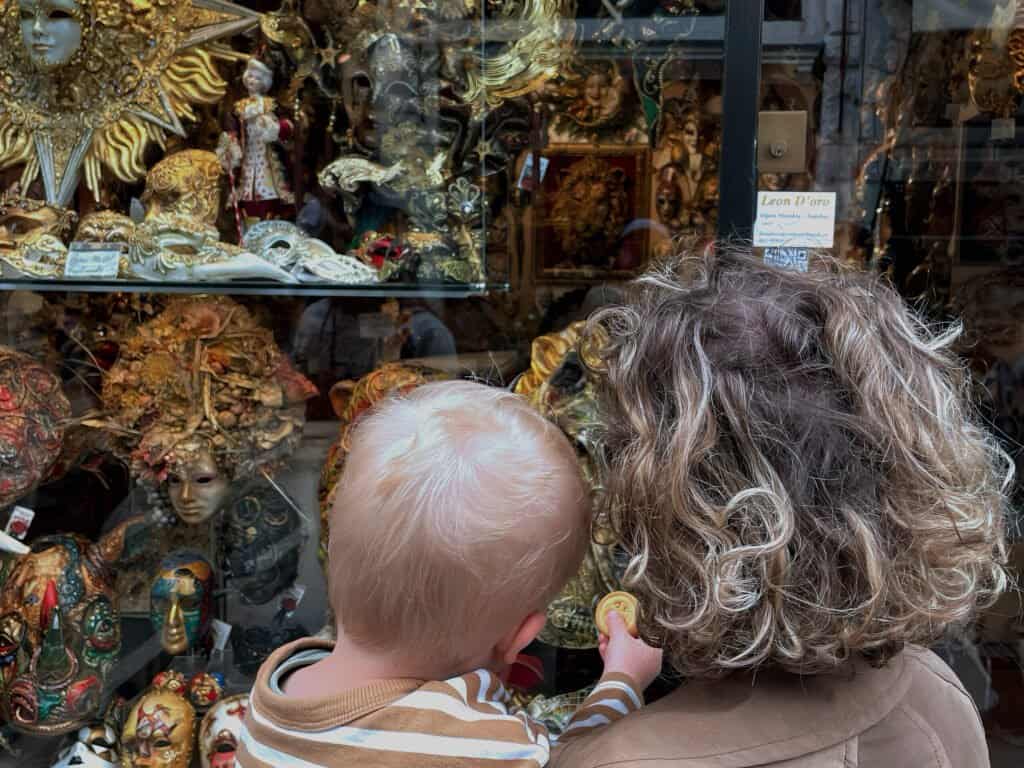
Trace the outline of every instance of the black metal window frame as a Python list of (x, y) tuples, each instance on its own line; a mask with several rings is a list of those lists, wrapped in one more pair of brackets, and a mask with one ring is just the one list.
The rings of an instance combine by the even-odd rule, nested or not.
[(765, 0), (729, 0), (726, 7), (723, 73), (723, 114), (720, 182), (719, 236), (725, 239), (752, 239), (756, 207), (757, 183), (757, 139), (762, 57), (762, 39), (765, 10)]

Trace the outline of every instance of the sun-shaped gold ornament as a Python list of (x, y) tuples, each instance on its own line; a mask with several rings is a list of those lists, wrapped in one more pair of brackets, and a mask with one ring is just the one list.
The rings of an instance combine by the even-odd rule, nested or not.
[(219, 101), (226, 93), (226, 83), (217, 72), (216, 60), (241, 60), (244, 56), (215, 41), (256, 26), (260, 14), (222, 0), (0, 0), (0, 169), (23, 164), (22, 189), (42, 175), (47, 202), (67, 207), (83, 174), (88, 188), (98, 200), (104, 169), (120, 181), (132, 182), (145, 176), (144, 151), (151, 142), (163, 146), (168, 134), (186, 135), (182, 123), (195, 120), (194, 105)]

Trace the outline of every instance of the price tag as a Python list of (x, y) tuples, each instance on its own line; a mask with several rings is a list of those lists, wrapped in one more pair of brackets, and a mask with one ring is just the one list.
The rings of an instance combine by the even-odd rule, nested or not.
[(217, 619), (212, 619), (211, 624), (211, 629), (214, 640), (214, 649), (218, 651), (224, 651), (227, 645), (232, 629), (232, 625)]
[(764, 262), (768, 265), (807, 273), (809, 264), (809, 258), (807, 249), (797, 248), (766, 248), (764, 255)]
[(119, 276), (120, 261), (124, 253), (124, 248), (121, 244), (73, 242), (66, 260), (64, 277), (68, 279), (115, 279)]
[(801, 248), (832, 248), (834, 243), (836, 208), (836, 194), (832, 192), (759, 192), (757, 214), (754, 230), (754, 247)]
[(16, 505), (12, 511), (5, 527), (4, 532), (19, 540), (24, 540), (27, 534), (35, 514), (33, 510), (25, 507)]

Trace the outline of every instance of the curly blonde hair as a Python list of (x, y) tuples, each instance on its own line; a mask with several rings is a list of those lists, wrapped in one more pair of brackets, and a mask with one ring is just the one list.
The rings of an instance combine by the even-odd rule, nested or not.
[(1006, 587), (1004, 517), (1012, 463), (978, 421), (966, 395), (971, 381), (950, 349), (960, 327), (934, 333), (883, 282), (824, 262), (807, 274), (770, 268), (746, 252), (721, 248), (678, 258), (636, 281), (634, 302), (600, 311), (590, 323), (610, 335), (596, 371), (607, 449), (607, 513), (630, 558), (625, 582), (643, 601), (642, 629), (682, 675), (707, 678), (766, 665), (806, 674), (828, 671), (854, 654), (882, 664), (908, 644), (933, 641), (949, 623), (967, 621), (979, 605), (988, 605)]

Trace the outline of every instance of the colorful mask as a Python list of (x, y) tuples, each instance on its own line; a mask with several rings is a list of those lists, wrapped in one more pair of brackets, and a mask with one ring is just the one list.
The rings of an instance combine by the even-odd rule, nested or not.
[(36, 540), (30, 553), (18, 558), (4, 554), (10, 568), (0, 590), (0, 680), (3, 684), (1, 702), (5, 719), (17, 729), (33, 733), (58, 734), (70, 732), (95, 719), (106, 681), (121, 649), (120, 624), (114, 590), (114, 566), (124, 552), (137, 550), (147, 527), (139, 521), (128, 521), (95, 544), (78, 535), (60, 534)]
[(58, 759), (50, 768), (115, 768), (119, 761), (117, 753), (117, 738), (112, 729), (105, 725), (96, 725), (81, 728), (77, 735), (77, 741), (59, 753)]
[(61, 389), (59, 379), (31, 358), (8, 347), (0, 347), (0, 508), (7, 507), (34, 489), (46, 479), (60, 455), (66, 420), (71, 417), (71, 408)]
[(297, 514), (279, 494), (269, 488), (248, 494), (234, 502), (225, 515), (222, 540), (223, 557), (234, 586), (238, 589), (244, 602), (251, 605), (265, 605), (294, 582), (297, 575), (303, 536), (301, 522)]
[(241, 727), (249, 706), (249, 694), (239, 694), (220, 701), (205, 715), (200, 726), (198, 738), (201, 768), (234, 768), (236, 764), (235, 759)]
[(184, 550), (171, 553), (162, 561), (150, 591), (150, 619), (154, 628), (160, 635), (162, 646), (167, 653), (174, 655), (182, 654), (204, 643), (209, 633), (212, 612), (213, 582), (213, 571), (209, 561), (199, 553)]
[(185, 699), (183, 690), (173, 690), (155, 684), (130, 705), (128, 715), (121, 733), (121, 768), (189, 768), (194, 748), (195, 712), (190, 703)]

